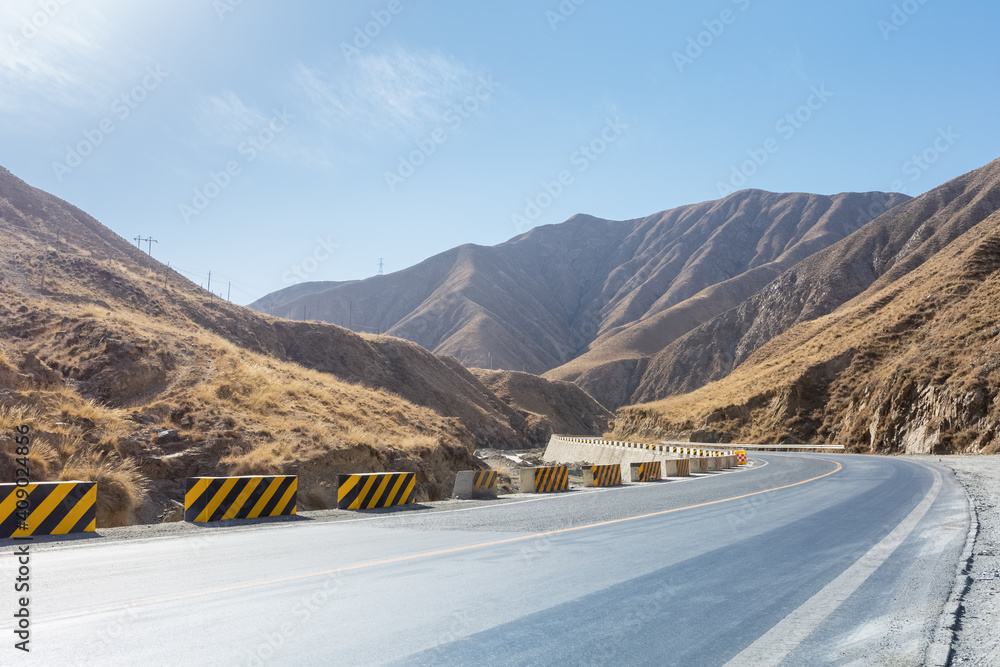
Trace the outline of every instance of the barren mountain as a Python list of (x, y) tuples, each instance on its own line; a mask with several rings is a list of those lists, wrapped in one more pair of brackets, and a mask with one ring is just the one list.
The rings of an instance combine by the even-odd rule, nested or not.
[(150, 521), (183, 494), (183, 479), (188, 475), (299, 472), (302, 507), (325, 507), (334, 499), (336, 472), (416, 470), (421, 499), (449, 494), (455, 471), (477, 467), (473, 447), (533, 447), (538, 430), (455, 360), (434, 355), (413, 343), (385, 336), (360, 335), (325, 323), (284, 321), (224, 302), (136, 249), (79, 209), (28, 185), (0, 167), (0, 478), (12, 480), (13, 426), (28, 422), (36, 432), (31, 457), (34, 480), (64, 477), (100, 478), (102, 524)]
[(449, 354), (468, 366), (524, 370), (578, 383), (602, 403), (617, 405), (628, 399), (640, 379), (632, 374), (638, 364), (693, 328), (739, 304), (796, 262), (848, 236), (883, 212), (908, 199), (904, 196), (876, 193), (836, 195), (775, 194), (749, 189), (721, 200), (679, 208), (637, 220), (611, 221), (579, 215), (560, 225), (541, 226), (496, 247), (460, 246), (400, 272), (349, 283), (316, 283), (311, 294), (299, 286), (269, 295), (251, 305), (260, 311), (293, 318), (307, 315), (362, 331), (387, 332), (413, 341), (435, 352)]
[(999, 160), (901, 206), (844, 241), (802, 263), (741, 307), (678, 342), (654, 362), (670, 369), (663, 382), (677, 382), (684, 373), (724, 374), (731, 359), (746, 360), (722, 379), (686, 395), (619, 410), (616, 422), (617, 436), (635, 435), (845, 444), (855, 451), (905, 452), (997, 452), (1000, 448), (1000, 273), (1000, 164)]
[(848, 238), (802, 261), (738, 307), (698, 327), (651, 358), (628, 403), (646, 402), (693, 390), (711, 381), (722, 378), (768, 341), (798, 323), (811, 320), (831, 312), (842, 304), (867, 290), (876, 290), (919, 266), (936, 252), (993, 213), (1000, 184), (1000, 163), (994, 163), (956, 179), (914, 200), (893, 209)]

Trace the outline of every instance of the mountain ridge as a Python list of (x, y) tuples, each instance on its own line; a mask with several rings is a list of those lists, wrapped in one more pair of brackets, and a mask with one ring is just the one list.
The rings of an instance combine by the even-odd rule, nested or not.
[[(841, 238), (870, 221), (875, 213), (903, 202), (906, 196), (883, 193), (847, 193), (831, 196), (746, 190), (724, 199), (685, 206), (634, 220), (610, 221), (580, 214), (561, 224), (538, 227), (494, 247), (461, 245), (396, 273), (323, 289), (284, 301), (272, 294), (250, 305), (258, 310), (287, 315), (318, 312), (322, 320), (354, 325), (356, 329), (382, 331), (414, 341), (431, 350), (457, 358), (468, 366), (525, 370), (559, 380), (579, 379), (571, 365), (576, 358), (600, 356), (594, 349), (608, 340), (634, 337), (634, 328), (657, 316), (668, 323), (652, 336), (657, 342), (632, 356), (648, 355), (664, 345), (663, 330), (672, 339), (733, 306), (785, 266)], [(596, 383), (580, 385), (604, 404), (615, 406)]]

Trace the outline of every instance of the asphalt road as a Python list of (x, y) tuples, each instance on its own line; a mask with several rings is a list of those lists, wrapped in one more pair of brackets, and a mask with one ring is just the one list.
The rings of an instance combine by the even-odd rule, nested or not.
[(608, 664), (703, 665), (922, 664), (953, 583), (969, 524), (966, 495), (948, 470), (904, 460), (875, 457), (760, 454), (756, 469), (715, 473), (701, 478), (535, 497), (453, 511), (407, 512), (333, 522), (304, 520), (240, 530), (196, 532), (160, 539), (79, 541), (66, 545), (38, 545), (31, 555), (31, 653), (14, 650), (11, 548), (1, 549), (0, 665), (229, 665), (480, 664), (491, 665)]

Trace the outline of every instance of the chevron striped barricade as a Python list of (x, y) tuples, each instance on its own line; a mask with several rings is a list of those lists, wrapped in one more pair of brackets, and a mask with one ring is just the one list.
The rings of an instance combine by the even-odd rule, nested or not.
[(604, 487), (617, 486), (622, 484), (622, 470), (620, 465), (616, 464), (611, 464), (607, 465), (596, 465), (588, 466), (583, 468), (583, 485), (586, 487)]
[(338, 475), (338, 509), (361, 510), (397, 506), (415, 503), (415, 472), (405, 473), (379, 473)]
[(524, 493), (543, 493), (563, 491), (568, 490), (568, 470), (566, 466), (548, 466), (550, 467), (520, 468), (520, 490)]
[(297, 511), (297, 476), (243, 476), (239, 477), (205, 477), (187, 478), (185, 498), (185, 522), (204, 522), (237, 519), (244, 519), (295, 515)]
[(498, 471), (489, 471), (461, 471), (457, 473), (454, 494), (461, 499), (475, 498), (495, 498), (498, 494)]
[(96, 532), (96, 503), (97, 483), (90, 481), (67, 481), (63, 482), (42, 482), (22, 485), (12, 484), (0, 484), (0, 538), (23, 537), (42, 535), (60, 535), (73, 533)]
[(632, 482), (647, 482), (658, 481), (662, 479), (662, 470), (660, 461), (650, 462), (630, 463), (630, 478)]

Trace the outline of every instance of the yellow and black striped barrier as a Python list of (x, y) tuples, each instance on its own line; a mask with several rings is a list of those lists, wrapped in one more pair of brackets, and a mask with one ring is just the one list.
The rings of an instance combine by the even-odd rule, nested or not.
[(690, 459), (679, 459), (676, 461), (677, 477), (686, 477), (690, 476)]
[(588, 466), (583, 468), (583, 482), (585, 487), (604, 487), (617, 486), (622, 484), (622, 475), (621, 466), (616, 464), (609, 465), (596, 465)]
[(23, 537), (38, 535), (59, 535), (72, 533), (91, 532), (96, 531), (96, 500), (97, 482), (68, 481), (64, 482), (42, 482), (24, 485), (10, 484), (0, 484), (0, 538)]
[(297, 476), (244, 476), (240, 477), (203, 477), (187, 479), (185, 498), (185, 522), (199, 522), (295, 515), (297, 511)]
[(497, 489), (498, 477), (498, 472), (493, 470), (488, 471), (476, 471), (473, 478), (473, 488), (482, 491), (494, 491)]
[(631, 463), (631, 482), (645, 482), (658, 481), (662, 479), (662, 471), (660, 461), (653, 462)]
[(455, 489), (454, 494), (459, 498), (465, 499), (474, 498), (497, 498), (499, 476), (497, 471), (493, 470), (486, 471), (461, 471), (456, 474)]
[(353, 510), (381, 508), (415, 503), (415, 472), (406, 473), (378, 473), (343, 475), (338, 475), (338, 509), (346, 509)]
[(527, 493), (544, 493), (568, 490), (568, 470), (566, 466), (553, 466), (549, 467), (521, 468), (521, 491)]

